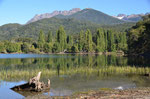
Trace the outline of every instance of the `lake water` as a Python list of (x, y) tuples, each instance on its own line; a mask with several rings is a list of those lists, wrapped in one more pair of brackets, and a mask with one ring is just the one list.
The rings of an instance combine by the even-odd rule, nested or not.
[[(49, 55), (29, 54), (0, 54), (0, 99), (17, 99), (24, 98), (31, 95), (36, 95), (43, 94), (41, 95), (59, 96), (63, 96), (70, 95), (73, 93), (81, 91), (95, 90), (99, 90), (100, 88), (104, 88), (125, 89), (139, 87), (149, 87), (150, 78), (148, 77), (140, 76), (136, 74), (134, 74), (133, 69), (130, 75), (130, 73), (121, 73), (118, 69), (114, 72), (119, 72), (117, 73), (111, 73), (104, 71), (111, 67), (113, 68), (126, 67), (128, 66), (136, 68), (142, 67), (149, 68), (150, 64), (148, 60), (141, 58), (130, 58), (118, 56), (93, 55), (92, 54), (86, 55), (73, 55), (69, 54), (59, 55), (60, 54), (53, 55)], [(29, 76), (33, 76), (31, 75), (38, 72), (38, 71), (42, 71), (41, 77), (41, 81), (47, 82), (47, 78), (51, 80), (51, 88), (49, 92), (33, 94), (31, 93), (24, 92), (20, 93), (14, 92), (14, 91), (9, 88), (11, 88), (17, 85), (24, 84), (22, 83), (28, 82)], [(86, 68), (86, 70), (83, 69)], [(26, 74), (28, 75), (23, 75)]]

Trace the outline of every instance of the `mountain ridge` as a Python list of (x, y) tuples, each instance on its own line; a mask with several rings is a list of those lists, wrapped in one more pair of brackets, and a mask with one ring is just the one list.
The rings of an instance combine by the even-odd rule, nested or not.
[[(72, 10), (73, 14), (68, 12), (64, 15), (60, 14), (56, 16), (50, 18), (46, 18), (32, 22), (28, 24), (23, 25), (15, 24), (8, 24), (1, 26), (0, 27), (0, 39), (2, 40), (15, 38), (24, 37), (34, 38), (37, 39), (37, 37), (41, 29), (46, 34), (49, 32), (47, 31), (52, 31), (53, 34), (55, 34), (57, 30), (60, 26), (64, 26), (66, 33), (70, 35), (79, 33), (82, 30), (90, 29), (93, 32), (91, 33), (95, 33), (98, 27), (99, 28), (111, 28), (112, 30), (112, 27), (120, 31), (123, 31), (134, 24), (135, 23), (132, 23), (120, 20), (104, 13), (90, 8), (86, 8), (86, 9), (79, 11), (81, 9), (76, 9)], [(61, 13), (66, 13), (64, 12), (58, 12)], [(125, 22), (125, 26), (124, 24)], [(77, 11), (79, 12), (76, 12)], [(75, 12), (77, 13), (74, 13)]]
[[(57, 10), (52, 12), (52, 13), (37, 14), (25, 24), (28, 24), (34, 22), (35, 22), (42, 19), (55, 17), (60, 18), (68, 18), (66, 17), (72, 18), (73, 15), (81, 12), (85, 10), (94, 10), (100, 12), (98, 13), (103, 13), (104, 14), (120, 20), (122, 21), (131, 22), (136, 22), (142, 19), (143, 16), (146, 15), (150, 14), (150, 12), (148, 12), (144, 14), (133, 14), (129, 15), (123, 14), (118, 14), (117, 16), (113, 16), (109, 15), (97, 10), (90, 8), (81, 9), (79, 8), (73, 8), (73, 9), (66, 11), (68, 10), (61, 11), (57, 11)], [(82, 17), (81, 15), (80, 17)]]
[(93, 22), (83, 21), (78, 20), (71, 18), (73, 19), (63, 19), (52, 17), (54, 18), (49, 18), (36, 21), (29, 24), (24, 25), (16, 24), (8, 24), (1, 26), (0, 27), (0, 41), (3, 40), (9, 40), (17, 38), (21, 38), (24, 37), (37, 39), (38, 36), (40, 32), (40, 30), (43, 30), (44, 34), (47, 34), (50, 30), (54, 36), (57, 30), (60, 26), (63, 26), (65, 30), (67, 35), (77, 35), (81, 30), (86, 31), (88, 29), (90, 29), (92, 33), (96, 33), (96, 30), (99, 28), (109, 29), (113, 29), (119, 31), (124, 31), (130, 27), (131, 27), (135, 24), (133, 23), (127, 23), (112, 25), (103, 25), (92, 23)]
[(119, 14), (116, 16), (112, 16), (114, 17), (122, 20), (134, 22), (139, 22), (137, 21), (142, 20), (142, 17), (146, 15), (150, 14), (150, 12), (148, 12), (144, 14), (143, 13), (139, 14), (132, 14), (128, 15), (124, 14)]
[(66, 11), (55, 11), (51, 13), (39, 14), (41, 15), (35, 15), (32, 19), (27, 22), (27, 24), (38, 21), (38, 20), (42, 20), (42, 19), (55, 17), (60, 18), (73, 18), (79, 20), (89, 21), (97, 24), (118, 24), (126, 22), (123, 20), (118, 19), (111, 16), (100, 11), (90, 8), (86, 8), (82, 10), (79, 8), (73, 8), (72, 10)]
[[(63, 16), (67, 18), (72, 18), (82, 21), (80, 20), (88, 21), (98, 24), (104, 24), (102, 25), (107, 24), (116, 24), (125, 23), (125, 21), (120, 20), (113, 17), (100, 11), (90, 8), (85, 8), (87, 9), (84, 9), (80, 11), (68, 16)], [(58, 16), (57, 18), (59, 18)]]
[(64, 16), (69, 15), (70, 15), (75, 13), (79, 11), (81, 11), (81, 9), (79, 8), (74, 8), (68, 11), (67, 10), (61, 11), (56, 11), (58, 10), (51, 12), (53, 13), (38, 14), (40, 15), (37, 14), (31, 19), (27, 22), (27, 24), (40, 20), (45, 18), (49, 18), (53, 17), (57, 15), (66, 15)]

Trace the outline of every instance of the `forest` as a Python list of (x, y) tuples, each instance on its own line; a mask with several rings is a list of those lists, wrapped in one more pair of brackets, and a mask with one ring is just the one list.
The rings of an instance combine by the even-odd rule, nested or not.
[(46, 36), (42, 29), (41, 29), (37, 41), (32, 39), (33, 38), (19, 38), (0, 42), (0, 52), (3, 53), (61, 53), (59, 52), (68, 53), (90, 53), (109, 52), (115, 52), (120, 51), (127, 52), (128, 47), (127, 45), (127, 41), (126, 32), (120, 32), (116, 33), (116, 31), (109, 29), (110, 30), (106, 30), (102, 28), (97, 29), (96, 33), (91, 33), (90, 29), (88, 29), (85, 31), (81, 30), (77, 35), (67, 35), (65, 31), (63, 26), (60, 26), (56, 32), (56, 35), (53, 35), (50, 29)]
[(129, 54), (136, 55), (149, 56), (150, 54), (150, 45), (149, 47), (150, 43), (150, 15), (146, 15), (148, 16), (144, 16), (142, 21), (137, 22), (136, 25), (131, 28), (128, 32), (128, 41), (129, 51), (128, 49)]
[[(0, 53), (97, 53), (118, 52), (122, 52), (129, 55), (149, 55), (150, 50), (149, 46), (150, 42), (149, 40), (150, 36), (149, 37), (150, 29), (150, 15), (148, 15), (143, 17), (143, 20), (140, 21), (135, 24), (137, 25), (132, 26), (132, 27), (122, 31), (119, 28), (119, 24), (118, 26), (116, 25), (117, 28), (114, 29), (108, 26), (102, 27), (102, 26), (96, 30), (92, 30), (95, 28), (89, 29), (89, 28), (81, 30), (82, 29), (76, 30), (81, 32), (74, 34), (70, 34), (66, 32), (65, 28), (61, 25), (55, 32), (55, 33), (50, 30), (49, 28), (48, 32), (46, 32), (42, 29), (40, 29), (37, 38), (27, 37), (26, 36), (22, 37), (16, 37), (9, 40), (5, 39), (7, 40), (0, 41)], [(120, 25), (120, 27), (124, 27), (123, 26), (128, 27), (128, 23), (127, 26), (123, 25)]]

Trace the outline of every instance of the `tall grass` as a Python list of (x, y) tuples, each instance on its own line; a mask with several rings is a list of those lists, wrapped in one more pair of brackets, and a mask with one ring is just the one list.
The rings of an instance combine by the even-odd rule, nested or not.
[(98, 75), (109, 74), (111, 75), (116, 74), (146, 74), (150, 73), (150, 68), (148, 67), (132, 67), (128, 66), (124, 67), (110, 66), (106, 67), (95, 67), (97, 68), (91, 67), (75, 67), (63, 69), (58, 70), (56, 69), (45, 69), (47, 68), (42, 69), (28, 70), (30, 69), (26, 70), (16, 70), (18, 69), (10, 70), (1, 70), (0, 73), (0, 80), (13, 79), (17, 79), (15, 78), (22, 79), (29, 79), (31, 77), (35, 76), (40, 71), (42, 72), (42, 76), (44, 77), (58, 75), (72, 75), (76, 74), (91, 75), (97, 73)]

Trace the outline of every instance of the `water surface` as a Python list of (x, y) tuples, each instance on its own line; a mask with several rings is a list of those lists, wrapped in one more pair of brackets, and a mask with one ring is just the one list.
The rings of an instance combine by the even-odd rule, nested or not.
[[(49, 92), (41, 93), (37, 93), (40, 94), (52, 96), (61, 96), (70, 95), (75, 92), (91, 90), (99, 90), (100, 88), (104, 88), (125, 89), (139, 87), (149, 87), (149, 81), (150, 81), (149, 77), (145, 77), (137, 75), (131, 74), (113, 74), (105, 73), (105, 71), (101, 72), (97, 71), (90, 73), (91, 71), (86, 72), (86, 73), (81, 71), (80, 70), (80, 69), (87, 68), (93, 69), (108, 68), (111, 66), (120, 67), (124, 67), (128, 66), (135, 67), (145, 67), (149, 68), (149, 65), (145, 58), (143, 62), (141, 59), (130, 58), (118, 56), (114, 56), (94, 55), (73, 55), (69, 54), (61, 55), (49, 55), (29, 54), (0, 54), (0, 94), (0, 99), (18, 99), (23, 98), (29, 95), (35, 95), (37, 94), (19, 93), (15, 92), (10, 89), (10, 88), (24, 83), (28, 81), (29, 77), (23, 76), (22, 77), (18, 76), (13, 76), (17, 70), (18, 71), (23, 71), (28, 73), (28, 72), (32, 74), (34, 71), (39, 70), (43, 71), (46, 74), (46, 72), (53, 72), (54, 70), (54, 73), (48, 75), (41, 75), (41, 80), (45, 82), (47, 82), (47, 78), (51, 80), (51, 88)], [(11, 75), (11, 77), (8, 76), (9, 72)], [(138, 63), (137, 60), (141, 60), (142, 62), (138, 61)], [(69, 71), (74, 70), (73, 72), (69, 72)], [(77, 68), (79, 71), (76, 71)]]

